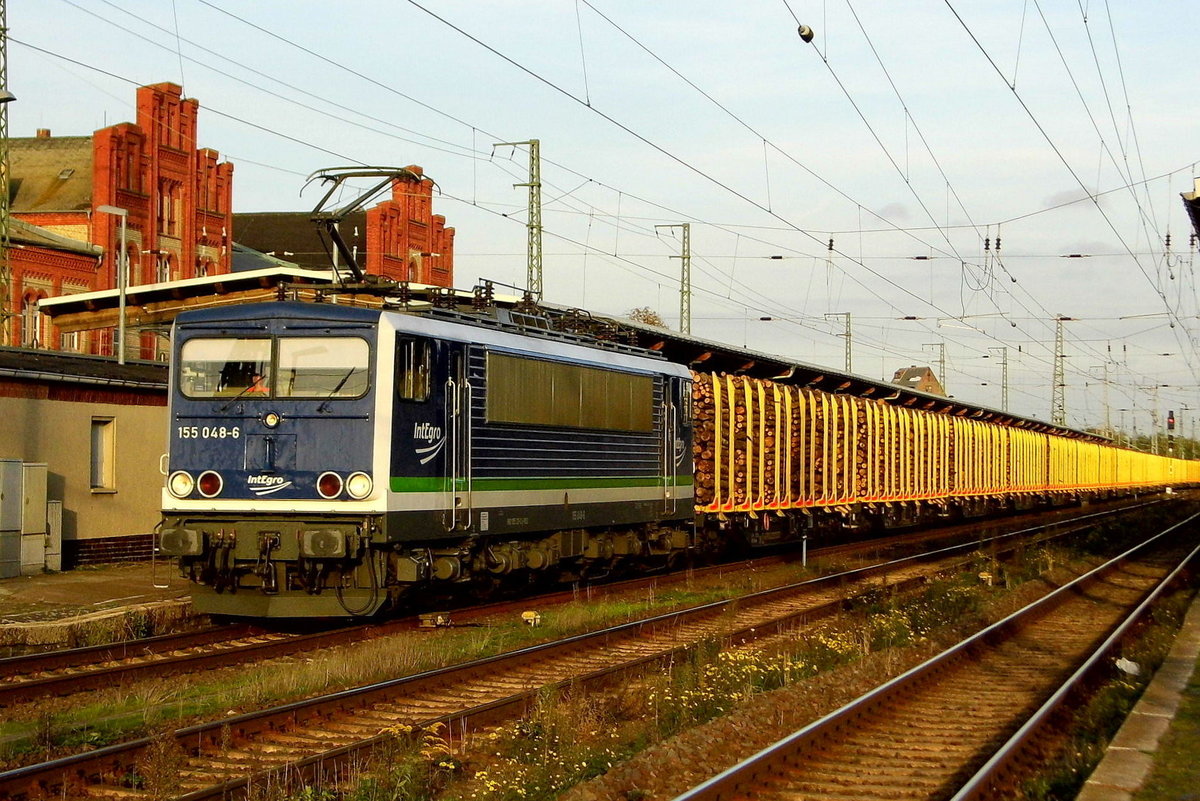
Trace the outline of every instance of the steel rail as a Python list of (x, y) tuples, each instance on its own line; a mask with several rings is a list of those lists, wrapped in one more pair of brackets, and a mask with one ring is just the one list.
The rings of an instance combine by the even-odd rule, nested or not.
[[(243, 625), (191, 633), (176, 634), (0, 659), (0, 675), (30, 674), (137, 659), (127, 664), (105, 664), (97, 668), (60, 675), (0, 682), (0, 708), (48, 695), (62, 696), (112, 686), (116, 682), (177, 675), (230, 666), (254, 659), (261, 661), (306, 650), (326, 648), (366, 638), (374, 638), (417, 627), (417, 616), (379, 624), (364, 624), (263, 642), (241, 644), (202, 653), (184, 654), (158, 659), (146, 659), (171, 652), (255, 636), (269, 636), (276, 633), (261, 627)], [(594, 590), (606, 594), (656, 585), (660, 581), (678, 582), (728, 571), (794, 562), (794, 554), (780, 554), (696, 568), (686, 573), (676, 572), (596, 584)], [(553, 591), (542, 595), (444, 612), (448, 619), (471, 620), (502, 614), (505, 610), (577, 600), (579, 589)], [(913, 535), (907, 534), (822, 548), (812, 553), (813, 557), (826, 557), (869, 548), (889, 548), (912, 543)], [(1042, 524), (1047, 527), (1132, 511), (1162, 501), (1150, 500)], [(965, 525), (922, 534), (920, 538), (936, 540), (948, 536)]]
[(1166, 592), (1180, 582), (1185, 572), (1200, 555), (1199, 544), (1154, 589), (1079, 667), (986, 762), (955, 794), (949, 801), (975, 801), (993, 796), (997, 790), (1009, 782), (1016, 772), (1015, 764), (1025, 749), (1041, 735), (1053, 716), (1073, 697), (1112, 666), (1108, 659)]
[[(527, 710), (546, 689), (590, 689), (610, 684), (616, 676), (676, 663), (696, 649), (699, 643), (691, 641), (661, 652), (627, 661), (621, 664), (537, 686), (492, 702), (449, 714), (418, 721), (419, 726), (428, 727), (441, 723), (453, 734), (455, 728), (464, 732), (520, 714)], [(233, 798), (249, 793), (256, 782), (267, 783), (270, 777), (285, 773), (291, 781), (301, 777), (311, 782), (336, 774), (338, 767), (352, 758), (367, 752), (386, 741), (389, 734), (382, 734), (289, 763), (283, 768), (268, 769), (180, 796), (175, 801), (210, 801)], [(844, 609), (847, 599), (838, 599), (783, 615), (767, 623), (748, 624), (722, 632), (719, 639), (724, 644), (742, 644), (774, 635), (799, 620), (808, 623), (830, 616)], [(607, 631), (630, 630), (651, 623), (671, 622), (671, 618), (694, 610), (683, 610), (647, 620), (624, 624)], [(923, 585), (928, 576), (921, 574), (889, 585), (889, 590), (903, 592)], [(728, 601), (717, 602), (700, 608), (718, 607), (723, 612), (730, 604), (756, 597), (773, 595), (777, 590), (769, 590)], [(877, 565), (843, 573), (839, 577), (852, 575), (860, 579), (882, 572)], [(906, 559), (894, 560), (886, 564), (893, 567), (906, 562), (929, 561), (922, 554)], [(789, 586), (797, 587), (819, 583), (825, 579), (815, 579)], [(592, 635), (579, 635), (575, 640), (584, 640)], [(528, 651), (535, 652), (541, 646), (535, 646)], [(1062, 534), (1081, 530), (1076, 528)], [(542, 653), (544, 659), (552, 654)]]
[[(793, 762), (801, 757), (806, 748), (815, 746), (824, 738), (919, 682), (927, 680), (970, 656), (975, 650), (1003, 640), (1029, 620), (1060, 603), (1066, 596), (1107, 575), (1130, 560), (1133, 556), (1200, 517), (1200, 513), (1196, 513), (1166, 529), (957, 644), (766, 748), (690, 790), (676, 797), (673, 801), (727, 801), (751, 791), (751, 786), (773, 772), (773, 764)], [(1168, 576), (1174, 579), (1180, 569), (1200, 552), (1199, 546)], [(979, 782), (986, 783), (990, 778), (981, 778)], [(1145, 606), (1139, 602), (1138, 610)], [(995, 767), (988, 775), (994, 775)]]
[[(198, 752), (230, 738), (249, 739), (287, 723), (329, 717), (351, 706), (359, 709), (383, 698), (495, 674), (534, 658), (546, 659), (578, 651), (616, 639), (633, 638), (640, 634), (673, 629), (689, 621), (719, 616), (734, 606), (740, 609), (824, 587), (834, 588), (907, 565), (974, 551), (981, 545), (1129, 511), (1127, 507), (1053, 522), (868, 566), (660, 615), (468, 662), (230, 717), (177, 730), (173, 739), (187, 752)], [(0, 774), (0, 799), (20, 799), (59, 794), (70, 788), (97, 783), (102, 775), (119, 776), (135, 770), (139, 758), (155, 741), (146, 737), (43, 763), (22, 767)], [(785, 614), (767, 624), (757, 623), (723, 634), (723, 639), (744, 641), (768, 634), (799, 618), (812, 619), (841, 609), (843, 599)], [(528, 691), (447, 717), (456, 720), (487, 720), (488, 714), (525, 704), (539, 688)], [(286, 771), (292, 776), (303, 766), (319, 766), (336, 758), (335, 752), (360, 752), (374, 742), (365, 741), (289, 764)], [(672, 657), (694, 646), (692, 642), (624, 665), (624, 669)], [(185, 796), (190, 799), (221, 797), (216, 787)], [(224, 784), (221, 793), (247, 786), (254, 776)], [(597, 681), (614, 672), (610, 669), (591, 677), (574, 677), (565, 681)], [(1070, 532), (1089, 526), (1081, 525)]]
[(251, 625), (216, 627), (199, 631), (165, 634), (104, 644), (46, 651), (0, 658), (0, 676), (7, 676), (52, 670), (70, 669), (99, 662), (109, 662), (166, 652), (226, 640), (268, 634), (267, 630)]

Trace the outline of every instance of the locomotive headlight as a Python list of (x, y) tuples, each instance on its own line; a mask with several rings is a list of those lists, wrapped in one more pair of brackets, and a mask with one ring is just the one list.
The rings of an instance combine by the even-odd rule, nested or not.
[(364, 472), (357, 472), (350, 475), (346, 482), (346, 489), (349, 495), (353, 498), (359, 500), (366, 498), (371, 492), (373, 488), (373, 483), (370, 477)]
[(341, 494), (343, 487), (343, 480), (339, 475), (330, 471), (322, 474), (318, 477), (317, 484), (318, 493), (325, 499), (332, 499)]
[(197, 486), (201, 495), (206, 498), (213, 498), (221, 492), (223, 485), (223, 481), (220, 475), (214, 471), (209, 470), (200, 474), (197, 481)]
[(190, 473), (181, 470), (173, 472), (168, 480), (168, 489), (171, 494), (178, 498), (184, 498), (191, 494), (195, 486), (195, 482)]

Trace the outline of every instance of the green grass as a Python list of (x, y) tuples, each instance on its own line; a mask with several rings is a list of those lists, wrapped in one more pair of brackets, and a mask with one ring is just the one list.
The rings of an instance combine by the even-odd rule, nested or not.
[(533, 628), (513, 619), (485, 627), (456, 628), (390, 637), (302, 656), (299, 660), (230, 668), (205, 674), (133, 684), (91, 694), (81, 706), (79, 698), (30, 706), (0, 721), (0, 768), (28, 762), (31, 756), (46, 758), (143, 736), (154, 730), (258, 708), (459, 663), (637, 619), (654, 612), (704, 604), (734, 594), (734, 587), (649, 589), (634, 597), (555, 606), (544, 611), (540, 627)]

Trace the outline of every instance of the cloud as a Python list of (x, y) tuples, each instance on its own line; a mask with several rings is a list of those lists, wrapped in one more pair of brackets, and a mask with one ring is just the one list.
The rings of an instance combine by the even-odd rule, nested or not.
[(892, 222), (905, 222), (909, 220), (911, 216), (908, 208), (905, 204), (899, 203), (889, 203), (877, 211), (880, 216)]
[[(1079, 188), (1073, 188), (1052, 194), (1043, 200), (1043, 204), (1046, 209), (1072, 204), (1080, 208), (1092, 208), (1093, 204), (1087, 195)], [(1102, 197), (1098, 199), (1102, 207), (1104, 204), (1104, 198)]]

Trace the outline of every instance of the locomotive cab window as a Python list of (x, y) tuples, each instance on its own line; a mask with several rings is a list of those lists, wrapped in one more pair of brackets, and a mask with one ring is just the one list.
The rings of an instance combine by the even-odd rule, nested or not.
[(178, 368), (179, 387), (184, 396), (191, 398), (231, 397), (254, 392), (269, 393), (271, 378), (271, 340), (266, 338), (243, 339), (239, 338), (195, 338), (182, 344)]
[(397, 397), (404, 400), (425, 401), (429, 398), (431, 358), (431, 349), (428, 341), (409, 338), (398, 338), (396, 356), (395, 383)]
[(278, 342), (278, 367), (275, 393), (281, 397), (337, 398), (356, 398), (365, 394), (369, 386), (370, 348), (365, 340), (355, 337), (281, 337)]

